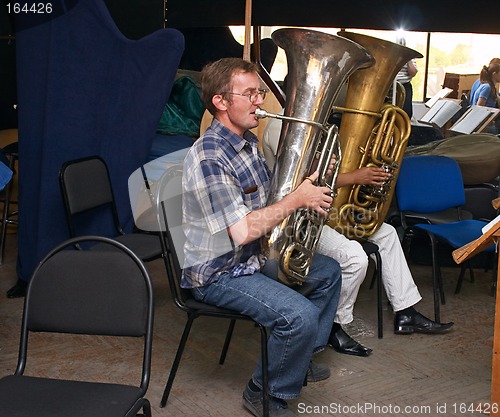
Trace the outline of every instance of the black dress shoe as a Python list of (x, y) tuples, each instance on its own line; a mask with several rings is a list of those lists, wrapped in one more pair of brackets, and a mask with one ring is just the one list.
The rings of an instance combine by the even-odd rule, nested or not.
[(441, 323), (433, 321), (427, 318), (420, 313), (415, 311), (413, 314), (396, 313), (394, 321), (394, 330), (395, 334), (410, 334), (415, 332), (432, 334), (441, 333), (451, 328), (454, 324), (453, 322), (445, 323)]
[(26, 282), (19, 279), (16, 284), (7, 291), (7, 297), (10, 298), (17, 298), (24, 297), (26, 293), (27, 286)]
[(328, 344), (336, 351), (340, 353), (357, 356), (365, 357), (371, 355), (372, 349), (365, 347), (350, 337), (339, 325), (337, 329), (335, 326), (330, 335)]

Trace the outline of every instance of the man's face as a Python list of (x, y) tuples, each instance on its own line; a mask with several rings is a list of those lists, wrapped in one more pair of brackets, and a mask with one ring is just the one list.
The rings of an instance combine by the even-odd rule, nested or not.
[(256, 94), (261, 88), (260, 79), (256, 74), (252, 73), (239, 72), (233, 76), (232, 91), (227, 93), (224, 102), (226, 111), (222, 113), (219, 120), (238, 135), (242, 136), (245, 131), (256, 127), (259, 123), (255, 116), (255, 112), (256, 108), (263, 104), (263, 100), (262, 95)]

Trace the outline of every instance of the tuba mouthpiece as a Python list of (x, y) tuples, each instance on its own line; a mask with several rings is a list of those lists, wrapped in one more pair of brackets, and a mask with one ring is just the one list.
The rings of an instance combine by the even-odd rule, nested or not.
[(255, 111), (255, 117), (259, 119), (265, 118), (271, 116), (268, 112), (258, 107)]

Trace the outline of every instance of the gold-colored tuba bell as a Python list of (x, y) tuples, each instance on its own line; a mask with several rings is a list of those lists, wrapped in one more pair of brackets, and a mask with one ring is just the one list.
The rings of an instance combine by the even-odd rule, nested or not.
[[(328, 185), (333, 193), (338, 168), (326, 179), (327, 169), (336, 146), (339, 151), (337, 126), (325, 126), (334, 100), (344, 82), (356, 69), (373, 64), (373, 59), (364, 48), (345, 38), (316, 31), (304, 29), (289, 28), (276, 30), (272, 35), (272, 40), (286, 52), (288, 68), (284, 116), (270, 115), (264, 111), (255, 113), (257, 117), (276, 117), (284, 120), (280, 136), (276, 161), (267, 204), (272, 204), (280, 200), (296, 188), (306, 177), (316, 170), (320, 171), (319, 185)], [(263, 240), (263, 248), (267, 258), (266, 268), (270, 266), (278, 279), (288, 285), (302, 284), (308, 272), (323, 225), (327, 218), (321, 216), (314, 211), (303, 209), (289, 216), (277, 226)], [(337, 155), (337, 167), (340, 162), (340, 155)]]
[(381, 167), (391, 174), (390, 179), (383, 185), (376, 187), (368, 185), (355, 185), (351, 187), (343, 187), (338, 190), (329, 215), (328, 225), (350, 238), (363, 239), (372, 235), (382, 224), (387, 214), (394, 191), (394, 187), (411, 129), (409, 116), (399, 107), (384, 103), (387, 94), (397, 74), (404, 64), (414, 58), (422, 58), (421, 54), (407, 47), (391, 42), (361, 34), (342, 31), (337, 34), (363, 46), (375, 59), (375, 65), (357, 71), (349, 78), (345, 102), (339, 132), (342, 156), (340, 172), (345, 173), (367, 166)]

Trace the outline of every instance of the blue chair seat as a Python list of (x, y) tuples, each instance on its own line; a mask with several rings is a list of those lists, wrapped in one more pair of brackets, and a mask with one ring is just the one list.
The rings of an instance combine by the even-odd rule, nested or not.
[[(440, 239), (446, 242), (455, 248), (459, 248), (476, 239), (482, 234), (482, 228), (488, 223), (478, 220), (463, 220), (463, 221), (441, 224), (417, 224), (413, 227), (417, 227), (433, 234)], [(490, 252), (495, 250), (495, 245), (493, 245), (484, 250)]]

